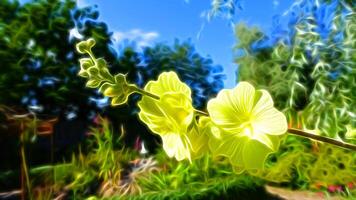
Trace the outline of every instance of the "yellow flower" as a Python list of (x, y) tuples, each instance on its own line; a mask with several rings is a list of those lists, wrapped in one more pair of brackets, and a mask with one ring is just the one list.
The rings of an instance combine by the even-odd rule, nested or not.
[(208, 102), (208, 111), (213, 122), (221, 131), (212, 135), (216, 136), (210, 138), (209, 145), (211, 151), (216, 155), (222, 155), (228, 157), (232, 165), (241, 171), (245, 169), (257, 169), (262, 167), (267, 156), (278, 149), (280, 136), (287, 131), (287, 121), (283, 114), (273, 107), (273, 101), (269, 93), (265, 90), (255, 90), (253, 86), (246, 82), (241, 82), (233, 89), (225, 89), (219, 92), (218, 96)]
[(159, 76), (157, 81), (149, 81), (145, 87), (144, 90), (160, 97), (160, 99), (156, 100), (144, 95), (138, 105), (140, 109), (139, 118), (149, 127), (151, 131), (157, 134), (162, 138), (163, 148), (169, 157), (174, 157), (179, 161), (185, 159), (191, 160), (192, 157), (196, 157), (194, 152), (200, 151), (201, 134), (197, 129), (193, 128), (195, 126), (194, 109), (192, 105), (191, 92), (190, 88), (187, 85), (180, 81), (176, 73), (172, 72), (164, 72)]

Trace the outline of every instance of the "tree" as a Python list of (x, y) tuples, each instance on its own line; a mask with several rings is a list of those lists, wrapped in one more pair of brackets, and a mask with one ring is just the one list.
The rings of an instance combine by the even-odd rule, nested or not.
[[(4, 104), (12, 106), (21, 107), (25, 109), (29, 106), (43, 106), (44, 113), (63, 117), (69, 114), (74, 114), (78, 117), (87, 118), (92, 110), (97, 110), (96, 105), (88, 100), (89, 96), (99, 96), (96, 93), (83, 87), (84, 81), (77, 77), (78, 67), (78, 55), (75, 51), (75, 45), (81, 37), (93, 37), (98, 41), (98, 45), (96, 49), (98, 55), (105, 56), (108, 61), (114, 60), (116, 56), (114, 51), (109, 47), (111, 40), (106, 24), (97, 21), (98, 13), (93, 7), (77, 8), (75, 0), (52, 0), (48, 1), (44, 0), (35, 0), (23, 5), (16, 1), (0, 0), (0, 58), (1, 62), (0, 73), (0, 104)], [(77, 30), (81, 34), (80, 38), (71, 37), (72, 35), (70, 30)]]
[[(104, 108), (93, 101), (102, 97), (99, 93), (85, 88), (85, 81), (77, 76), (79, 69), (79, 56), (75, 51), (75, 44), (81, 40), (92, 36), (97, 42), (94, 53), (100, 57), (104, 57), (108, 62), (113, 73), (121, 72), (128, 74), (129, 80), (143, 86), (147, 81), (157, 77), (160, 71), (169, 70), (174, 70), (193, 88), (195, 105), (199, 107), (203, 106), (208, 98), (216, 94), (223, 86), (222, 66), (213, 65), (211, 59), (200, 56), (195, 50), (193, 45), (188, 42), (181, 43), (177, 41), (172, 47), (162, 44), (152, 47), (146, 47), (142, 53), (128, 46), (119, 57), (111, 46), (111, 35), (105, 23), (97, 21), (99, 13), (92, 7), (78, 8), (74, 0), (53, 0), (49, 1), (43, 0), (36, 0), (23, 5), (16, 1), (4, 1), (0, 2), (0, 60), (2, 61), (0, 69), (0, 104), (19, 107), (26, 109), (30, 106), (43, 106), (43, 113), (59, 116), (62, 118), (75, 116), (81, 119), (87, 119), (97, 112), (105, 112), (114, 122), (128, 124), (128, 132), (133, 132), (133, 137), (147, 132), (131, 114), (135, 112), (136, 106), (115, 108)], [(138, 96), (132, 100), (130, 104), (137, 103)], [(71, 37), (77, 30), (79, 37)]]
[(223, 69), (222, 66), (213, 64), (212, 58), (206, 58), (202, 56), (196, 51), (194, 46), (190, 41), (180, 42), (177, 39), (172, 46), (163, 43), (150, 47), (145, 47), (142, 53), (134, 52), (132, 48), (129, 47), (124, 49), (122, 56), (119, 57), (119, 66), (125, 66), (126, 70), (124, 72), (128, 73), (128, 78), (140, 86), (143, 87), (149, 80), (156, 79), (162, 71), (175, 71), (185, 83), (186, 83), (192, 88), (193, 92), (194, 105), (200, 108), (205, 107), (207, 100), (216, 95), (223, 87), (223, 81), (226, 77), (222, 73)]
[(250, 29), (243, 25), (236, 26), (236, 34), (239, 41), (237, 47), (239, 54), (236, 61), (239, 65), (239, 79), (253, 81), (258, 87), (268, 89), (274, 98), (278, 108), (283, 109), (290, 115), (290, 121), (296, 121), (297, 115), (301, 116), (304, 128), (311, 129), (332, 137), (344, 137), (347, 132), (356, 129), (356, 87), (355, 83), (356, 67), (355, 47), (356, 43), (355, 26), (356, 15), (353, 7), (349, 6), (349, 2), (337, 1), (331, 1), (318, 4), (311, 0), (304, 0), (292, 6), (288, 13), (288, 29), (276, 18), (271, 38), (255, 28)]

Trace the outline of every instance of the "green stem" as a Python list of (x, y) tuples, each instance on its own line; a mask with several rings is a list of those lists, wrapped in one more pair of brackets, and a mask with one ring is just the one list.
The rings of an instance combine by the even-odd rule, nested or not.
[(297, 129), (290, 128), (289, 130), (288, 128), (288, 133), (311, 139), (317, 140), (318, 141), (323, 142), (337, 146), (347, 149), (353, 150), (356, 151), (356, 145), (355, 145), (341, 141), (326, 137), (318, 135), (317, 135), (310, 133)]
[(209, 114), (203, 111), (195, 109), (194, 111), (199, 114), (205, 116), (209, 116)]
[[(26, 188), (22, 188), (23, 190), (27, 190), (27, 192), (25, 194), (32, 199), (32, 197), (30, 193), (31, 186), (30, 183), (28, 170), (27, 166), (25, 150), (25, 141), (24, 136), (25, 138), (26, 131), (22, 130), (21, 135), (20, 141), (21, 143), (21, 148), (20, 146), (21, 151), (22, 169), (24, 173), (26, 181)], [(23, 122), (21, 122), (21, 130), (23, 127)]]
[(158, 100), (161, 98), (159, 96), (152, 93), (146, 91), (140, 88), (136, 87), (135, 90), (136, 88), (136, 92), (141, 93), (139, 94), (145, 95), (152, 98), (156, 100)]
[(94, 63), (96, 66), (97, 64), (97, 62), (95, 57), (93, 53), (92, 52), (87, 50), (86, 52), (90, 57)]

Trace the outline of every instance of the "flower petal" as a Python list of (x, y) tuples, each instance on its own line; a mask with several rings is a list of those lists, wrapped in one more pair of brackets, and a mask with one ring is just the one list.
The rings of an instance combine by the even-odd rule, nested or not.
[(255, 94), (255, 90), (253, 86), (247, 82), (241, 82), (233, 89), (233, 93), (236, 109), (240, 110), (239, 111), (239, 113), (249, 113), (251, 112), (254, 105)]
[(194, 112), (191, 101), (189, 99), (186, 95), (179, 93), (167, 93), (162, 96), (159, 100), (154, 100), (148, 97), (143, 97), (141, 101), (138, 104), (141, 110), (139, 114), (139, 118), (154, 132), (158, 134), (164, 134), (168, 132), (174, 132), (178, 134), (186, 132), (188, 127), (193, 120)]
[(272, 150), (265, 145), (255, 140), (248, 140), (245, 144), (243, 150), (243, 161), (245, 168), (249, 170), (252, 169), (259, 169), (263, 168), (264, 164), (265, 161), (269, 154), (273, 152), (273, 150)]
[(255, 100), (256, 102), (252, 111), (252, 112), (254, 115), (258, 115), (261, 112), (266, 109), (272, 108), (274, 103), (273, 104), (273, 100), (270, 94), (265, 90), (257, 90), (255, 94)]
[(201, 117), (197, 126), (198, 127), (194, 127), (189, 131), (188, 131), (186, 135), (189, 141), (188, 141), (190, 145), (192, 156), (193, 159), (200, 157), (206, 153), (208, 152), (209, 148), (207, 144), (208, 144), (209, 134), (211, 134), (211, 127), (212, 123), (209, 117)]
[(191, 91), (189, 87), (187, 85), (180, 81), (180, 80), (175, 72), (164, 72), (159, 75), (159, 76), (157, 81), (149, 81), (146, 85), (144, 89), (147, 91), (157, 95), (160, 96), (168, 92), (179, 92), (184, 94), (191, 98)]
[(146, 85), (145, 89), (149, 92), (155, 93), (156, 95), (160, 96), (160, 100), (156, 100), (146, 96), (142, 97), (141, 101), (137, 102), (140, 109), (139, 117), (153, 132), (161, 135), (166, 133), (173, 132), (179, 134), (187, 131), (187, 128), (193, 119), (194, 111), (192, 103), (191, 97), (186, 95), (191, 93), (189, 87), (178, 79), (178, 76), (173, 72), (165, 72), (160, 75), (157, 81), (151, 81)]
[(217, 156), (221, 156), (228, 157), (232, 165), (241, 166), (243, 166), (243, 156), (242, 152), (244, 144), (245, 144), (248, 139), (248, 137), (239, 137), (233, 134), (228, 133), (224, 132), (226, 133), (221, 134), (221, 138), (219, 139), (212, 137), (210, 138), (209, 143), (210, 150), (212, 151), (213, 155)]
[(264, 90), (263, 90), (258, 91), (262, 94), (260, 98), (256, 104), (253, 110), (253, 113), (254, 119), (252, 124), (255, 132), (255, 134), (260, 134), (279, 135), (284, 134), (287, 130), (288, 126), (286, 118), (283, 113), (282, 113), (273, 107), (273, 102), (272, 98), (268, 92)]
[[(164, 134), (172, 131), (171, 127), (169, 126), (163, 126), (168, 123), (170, 122), (164, 117), (164, 112), (159, 105), (151, 100), (152, 99), (146, 100), (142, 99), (139, 103), (140, 110), (141, 110), (138, 115), (139, 115), (140, 120), (144, 122), (149, 128), (151, 131), (157, 134)], [(145, 97), (143, 98), (147, 98), (149, 97)]]
[(217, 97), (209, 101), (207, 107), (209, 113), (214, 123), (226, 131), (231, 133), (235, 132), (239, 133), (241, 129), (235, 125), (242, 122), (238, 116), (238, 112), (234, 109), (233, 103), (231, 101), (231, 92), (226, 89), (222, 89), (224, 90), (220, 91)]
[(225, 89), (219, 92), (218, 96), (208, 102), (208, 111), (214, 123), (226, 131), (232, 133), (238, 133), (242, 131), (240, 125), (249, 118), (249, 115), (253, 108), (255, 101), (255, 90), (252, 85), (246, 82), (240, 82), (235, 88), (231, 90)]
[(182, 139), (179, 134), (173, 133), (169, 133), (161, 136), (163, 145), (163, 148), (169, 157), (174, 157), (179, 161), (180, 161), (187, 158), (190, 160), (190, 152), (189, 150), (182, 140)]
[(285, 133), (286, 133), (288, 127), (286, 118), (283, 113), (274, 108), (269, 108), (271, 109), (265, 110), (259, 115), (258, 114), (252, 124), (253, 128), (254, 128), (255, 134), (260, 134), (277, 135), (281, 135)]

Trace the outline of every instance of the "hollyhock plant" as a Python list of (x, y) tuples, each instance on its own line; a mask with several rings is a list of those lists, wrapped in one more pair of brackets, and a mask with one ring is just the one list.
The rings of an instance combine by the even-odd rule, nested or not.
[(221, 91), (216, 98), (208, 101), (208, 110), (213, 123), (220, 127), (220, 132), (208, 142), (212, 152), (216, 155), (222, 155), (228, 157), (232, 165), (236, 166), (236, 169), (242, 170), (245, 169), (254, 169), (261, 168), (267, 156), (278, 149), (280, 136), (287, 132), (287, 122), (285, 116), (273, 106), (273, 101), (269, 93), (265, 90), (257, 90), (250, 84), (246, 82), (241, 82), (233, 89), (226, 89)]
[[(265, 90), (256, 90), (249, 82), (240, 82), (234, 89), (222, 89), (217, 96), (209, 101), (207, 107), (208, 113), (195, 109), (192, 104), (191, 89), (181, 81), (175, 72), (162, 72), (156, 81), (149, 81), (143, 89), (134, 84), (128, 83), (124, 74), (111, 75), (107, 67), (107, 63), (102, 58), (96, 59), (91, 51), (94, 42), (90, 39), (77, 44), (78, 53), (86, 54), (90, 56), (82, 59), (79, 75), (88, 79), (87, 87), (98, 88), (101, 93), (112, 99), (111, 104), (115, 106), (125, 104), (132, 93), (142, 94), (142, 98), (138, 103), (140, 120), (144, 122), (153, 133), (157, 134), (161, 137), (164, 150), (168, 156), (179, 161), (186, 160), (191, 161), (204, 155), (210, 151), (215, 156), (222, 156), (228, 158), (236, 173), (240, 173), (246, 170), (262, 169), (267, 158), (270, 154), (278, 150), (281, 136), (288, 133), (324, 142), (345, 148), (356, 150), (356, 145), (335, 140), (298, 129), (288, 128), (287, 121), (285, 115), (274, 107), (274, 103), (270, 94)], [(353, 129), (348, 129), (347, 136), (353, 137)]]
[(164, 72), (159, 77), (157, 81), (152, 81), (148, 82), (144, 89), (145, 91), (156, 95), (161, 98), (158, 100), (145, 96), (143, 96), (141, 101), (137, 103), (140, 109), (139, 118), (149, 127), (151, 131), (161, 136), (163, 144), (163, 148), (169, 157), (174, 157), (179, 161), (185, 159), (191, 160), (193, 155), (191, 152), (196, 152), (201, 148), (199, 143), (204, 135), (198, 133), (196, 129), (190, 129), (189, 127), (194, 121), (194, 109), (192, 105), (191, 92), (190, 88), (187, 85), (180, 81), (176, 73), (172, 72)]

